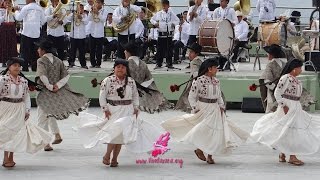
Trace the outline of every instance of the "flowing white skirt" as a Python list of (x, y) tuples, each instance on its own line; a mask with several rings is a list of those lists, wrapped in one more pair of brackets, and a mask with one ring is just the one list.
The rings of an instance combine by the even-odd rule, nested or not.
[(35, 153), (43, 148), (52, 141), (53, 137), (51, 134), (37, 126), (32, 124), (29, 120), (25, 121), (25, 103), (12, 103), (8, 102), (0, 101), (0, 108), (1, 106), (0, 115), (0, 149), (11, 152), (26, 152), (31, 154)]
[(133, 114), (133, 110), (132, 106), (115, 106), (110, 109), (112, 116), (109, 120), (100, 118), (100, 117), (90, 114), (84, 112), (79, 114), (80, 122), (80, 126), (78, 130), (79, 132), (80, 138), (85, 148), (91, 148), (95, 146), (100, 142), (102, 143), (115, 144), (122, 144), (126, 145), (126, 149), (132, 152), (137, 153), (142, 153), (151, 151), (153, 147), (153, 144), (160, 135), (160, 133), (154, 126), (149, 123), (138, 118)]
[(319, 150), (320, 140), (320, 117), (312, 116), (306, 112), (302, 110), (302, 107), (299, 101), (296, 101), (285, 99), (285, 103), (288, 104), (289, 110), (287, 114), (284, 113), (283, 109), (279, 106), (276, 111), (277, 112), (267, 114), (262, 117), (256, 122), (254, 126), (251, 134), (251, 138), (255, 141), (266, 145), (270, 147), (278, 150), (283, 153), (287, 154), (298, 155), (306, 155), (315, 153)]
[(225, 154), (230, 152), (231, 148), (237, 147), (242, 143), (248, 138), (249, 134), (239, 128), (231, 122), (226, 119), (225, 113), (221, 114), (220, 108), (217, 103), (206, 103), (198, 102), (198, 106), (201, 110), (195, 114), (186, 114), (180, 117), (177, 117), (166, 121), (161, 124), (163, 128), (171, 134), (173, 138), (179, 141), (191, 143), (192, 144), (203, 151), (208, 154), (214, 155), (219, 154)]

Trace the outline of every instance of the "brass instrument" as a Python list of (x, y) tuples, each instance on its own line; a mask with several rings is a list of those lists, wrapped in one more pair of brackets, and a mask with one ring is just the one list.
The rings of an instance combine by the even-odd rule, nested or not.
[(92, 8), (91, 12), (93, 17), (93, 21), (97, 23), (100, 22), (99, 14), (98, 13), (94, 13), (93, 10), (95, 7), (96, 9), (96, 0), (95, 0), (93, 5)]
[(243, 12), (241, 13), (245, 16), (249, 14), (251, 9), (250, 0), (238, 0), (234, 5), (234, 10), (237, 11), (237, 10)]
[(82, 1), (75, 1), (77, 4), (76, 14), (74, 20), (75, 18), (74, 22), (75, 20), (75, 25), (78, 26), (82, 25), (81, 24), (82, 19), (78, 17), (81, 16), (80, 7), (80, 2)]
[[(137, 14), (134, 12), (130, 12), (130, 5), (126, 8), (128, 8), (128, 15), (126, 15), (126, 16), (122, 18), (121, 22), (117, 24), (113, 24), (113, 29), (114, 27), (115, 32), (122, 32), (130, 27), (131, 24), (135, 21)], [(131, 0), (131, 3), (135, 1)]]
[(197, 11), (197, 9), (200, 7), (196, 4), (195, 4), (193, 9), (192, 12), (189, 13), (190, 19), (191, 22), (194, 18), (195, 14)]
[(39, 5), (43, 8), (47, 8), (48, 6), (48, 0), (40, 0), (39, 3)]
[(62, 6), (65, 5), (69, 4), (69, 0), (60, 0), (58, 4), (55, 8), (52, 13), (52, 15), (56, 15), (57, 17), (48, 22), (48, 26), (53, 29), (57, 28), (59, 25), (59, 21), (62, 21), (63, 20), (66, 15), (67, 17), (67, 13), (63, 14), (62, 14), (61, 10), (63, 9)]

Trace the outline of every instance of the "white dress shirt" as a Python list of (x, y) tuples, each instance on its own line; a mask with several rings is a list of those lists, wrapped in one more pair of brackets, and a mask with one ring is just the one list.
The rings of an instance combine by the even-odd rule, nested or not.
[(194, 10), (195, 6), (191, 6), (188, 11), (187, 20), (190, 24), (190, 35), (198, 35), (198, 32), (201, 25), (206, 19), (207, 13), (207, 8), (203, 5), (201, 5), (197, 8), (196, 13), (199, 15), (196, 17), (191, 21), (190, 18), (190, 13)]
[[(65, 18), (62, 19), (63, 23), (62, 25), (58, 25), (57, 28), (52, 28), (49, 26), (49, 22), (52, 21), (56, 21), (57, 19), (56, 17), (54, 20), (53, 16), (53, 12), (55, 8), (51, 6), (45, 10), (45, 16), (48, 24), (47, 27), (47, 34), (55, 37), (59, 37), (64, 36), (64, 26), (67, 22), (67, 19)], [(60, 11), (63, 15), (62, 16), (66, 14), (67, 13), (65, 9), (61, 9)]]
[(159, 36), (158, 32), (158, 28), (151, 28), (149, 34), (148, 35), (148, 39), (151, 40), (158, 40), (158, 36)]
[[(275, 0), (258, 0), (256, 7), (257, 10), (259, 14), (259, 20), (262, 21), (268, 21), (273, 20), (275, 19), (275, 15), (274, 15), (276, 7)], [(267, 9), (268, 11), (268, 12), (266, 11)]]
[(40, 36), (40, 30), (43, 24), (45, 24), (46, 20), (44, 12), (41, 6), (34, 2), (28, 4), (21, 9), (21, 11), (16, 11), (15, 14), (15, 19), (18, 21), (23, 21), (23, 26), (22, 35), (26, 36), (30, 38), (39, 38)]
[(249, 27), (247, 23), (245, 21), (241, 20), (239, 23), (234, 26), (235, 33), (235, 37), (240, 41), (248, 41), (248, 37)]
[[(158, 12), (151, 18), (150, 22), (154, 25), (158, 23), (159, 21), (159, 29), (158, 27), (159, 32), (167, 32), (167, 29), (170, 32), (174, 31), (175, 25), (179, 24), (179, 19), (174, 12), (170, 9), (169, 8), (167, 12), (166, 12), (163, 10)], [(172, 24), (174, 25), (172, 28)]]
[(98, 18), (101, 20), (98, 22), (94, 22), (94, 20), (91, 12), (90, 11), (88, 18), (90, 22), (91, 20), (91, 25), (90, 30), (91, 28), (90, 34), (92, 37), (97, 38), (103, 38), (104, 36), (104, 24), (105, 24), (108, 12), (104, 9), (103, 8), (99, 10), (99, 13)]
[[(124, 8), (122, 4), (114, 10), (113, 15), (113, 21), (116, 25), (117, 24), (121, 22), (121, 18), (127, 16), (129, 12), (129, 8), (125, 7)], [(121, 32), (118, 33), (121, 35), (128, 35), (128, 33), (133, 34), (137, 33), (138, 32), (135, 21), (133, 22), (128, 29), (125, 30)], [(134, 5), (130, 5), (130, 13), (134, 13), (133, 12), (137, 13), (137, 14), (141, 12), (141, 8), (138, 6)]]
[[(191, 25), (187, 22), (184, 22), (181, 27), (182, 27), (181, 36), (181, 42), (185, 45), (187, 45), (187, 42), (189, 38), (190, 26)], [(175, 29), (174, 36), (173, 40), (178, 40), (176, 41), (180, 40), (180, 33), (179, 29), (180, 25), (176, 25)]]
[[(41, 77), (40, 75), (40, 80), (41, 80), (48, 90), (53, 91), (53, 84), (50, 84), (50, 83), (47, 76), (43, 75)], [(60, 89), (64, 86), (65, 86), (68, 81), (70, 77), (70, 75), (67, 75), (67, 76), (63, 78), (58, 82), (55, 84), (59, 87), (57, 88)], [(46, 57), (47, 57), (52, 64), (54, 63), (53, 60), (53, 54), (51, 53), (47, 53), (43, 55)]]
[[(90, 20), (86, 26), (86, 35), (90, 35), (91, 31), (91, 26), (92, 22)], [(85, 5), (84, 9), (87, 10), (89, 10), (89, 13), (91, 11), (92, 7), (90, 4), (86, 4), (88, 5)]]
[[(77, 39), (82, 39), (86, 38), (86, 33), (85, 29), (87, 24), (88, 24), (89, 20), (88, 22), (88, 16), (86, 14), (82, 14), (82, 19), (80, 25), (77, 26), (73, 21), (76, 17), (73, 17), (73, 13), (72, 13), (65, 19), (70, 22), (71, 22), (71, 30), (69, 34), (71, 35), (68, 35), (72, 38)], [(74, 24), (74, 28), (73, 26)]]
[(227, 7), (223, 9), (224, 8), (220, 7), (214, 10), (212, 20), (220, 20), (227, 19), (232, 22), (230, 23), (236, 24), (237, 20), (238, 21), (234, 10), (233, 8)]
[(142, 22), (139, 18), (137, 18), (134, 23), (136, 23), (136, 26), (135, 24), (137, 31), (135, 34), (135, 38), (137, 39), (140, 38), (138, 39), (143, 39), (144, 31), (144, 26)]

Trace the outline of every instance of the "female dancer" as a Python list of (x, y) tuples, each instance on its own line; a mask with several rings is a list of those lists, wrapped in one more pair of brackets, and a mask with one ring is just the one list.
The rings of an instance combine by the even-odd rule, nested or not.
[[(235, 126), (234, 124), (227, 120), (224, 110), (225, 108), (220, 89), (220, 81), (215, 77), (219, 63), (219, 57), (212, 59), (208, 59), (201, 64), (199, 71), (199, 75), (197, 79), (193, 81), (188, 98), (194, 114), (188, 114), (163, 122), (162, 126), (166, 131), (170, 132), (173, 137), (180, 141), (185, 141), (195, 145), (198, 149), (194, 151), (197, 156), (200, 160), (207, 161), (208, 164), (213, 164), (215, 163), (211, 156), (214, 154), (225, 154), (232, 148), (238, 146), (242, 141), (247, 139), (248, 134)], [(207, 160), (203, 153), (204, 152), (208, 154)]]
[(298, 80), (297, 76), (301, 73), (301, 69), (303, 62), (297, 59), (293, 59), (287, 63), (282, 72), (281, 77), (274, 93), (278, 105), (277, 110), (273, 113), (267, 114), (260, 118), (255, 124), (252, 131), (251, 136), (255, 141), (266, 145), (281, 152), (279, 156), (279, 162), (286, 162), (286, 158), (285, 154), (289, 154), (290, 156), (288, 163), (295, 165), (301, 165), (305, 164), (301, 160), (297, 159), (296, 155), (304, 155), (316, 153), (318, 151), (320, 143), (320, 118), (315, 117), (310, 115), (302, 109), (301, 103), (299, 102), (302, 92), (302, 83)]
[(20, 72), (22, 61), (18, 58), (12, 58), (7, 63), (7, 69), (2, 72), (0, 76), (0, 149), (4, 149), (3, 167), (14, 167), (16, 163), (14, 161), (14, 152), (22, 152), (35, 153), (51, 142), (52, 136), (47, 132), (37, 126), (33, 125), (28, 121), (30, 114), (30, 110), (31, 106), (28, 85), (28, 81)]

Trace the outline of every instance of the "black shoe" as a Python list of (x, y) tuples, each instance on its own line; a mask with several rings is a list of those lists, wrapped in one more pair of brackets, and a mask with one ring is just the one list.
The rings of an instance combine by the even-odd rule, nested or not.
[(163, 66), (155, 65), (157, 66), (153, 69), (161, 69), (162, 67)]
[(81, 66), (81, 68), (88, 69), (88, 67), (86, 66)]
[(95, 68), (97, 66), (91, 66), (88, 68)]
[(184, 69), (190, 69), (190, 65), (189, 65)]
[(2, 67), (7, 67), (6, 63), (2, 63)]
[(100, 67), (102, 66), (99, 65), (95, 66), (95, 68), (102, 68)]
[(72, 68), (76, 65), (72, 62), (69, 63), (69, 68)]
[(171, 65), (166, 67), (169, 69), (173, 69), (175, 68)]

